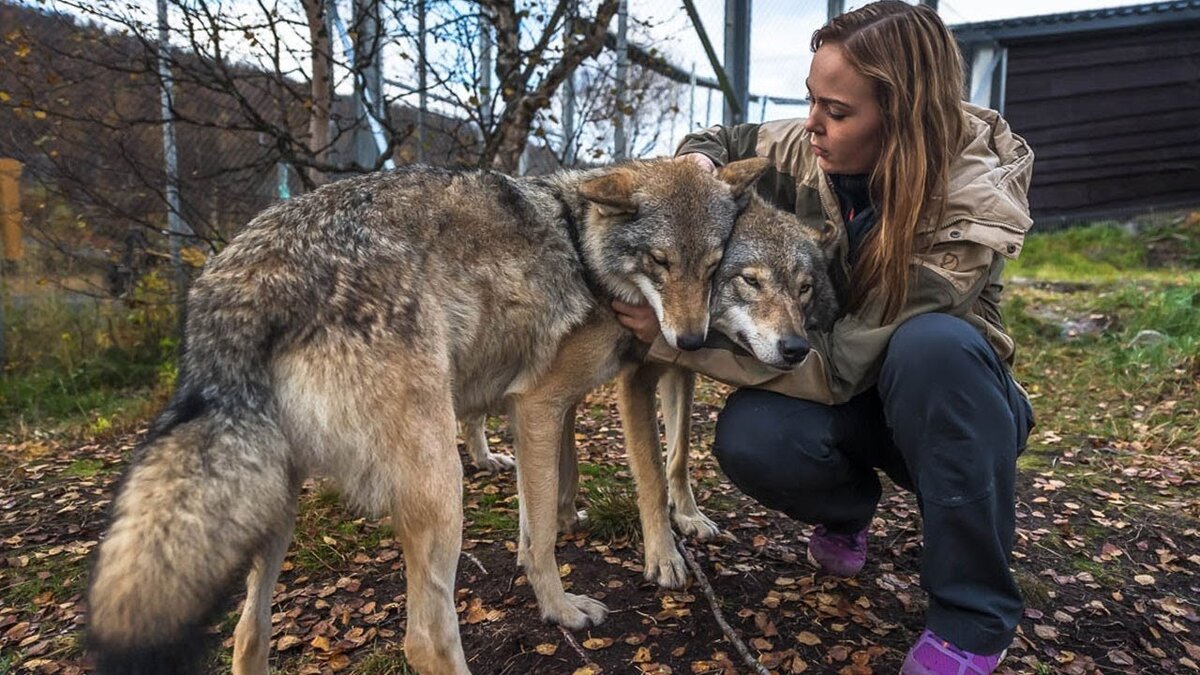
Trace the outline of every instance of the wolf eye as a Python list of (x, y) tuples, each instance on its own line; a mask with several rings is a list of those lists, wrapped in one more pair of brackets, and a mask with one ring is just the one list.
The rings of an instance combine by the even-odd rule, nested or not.
[(807, 293), (811, 291), (812, 287), (811, 283), (805, 283), (800, 286), (799, 291), (802, 295)]
[(759, 281), (756, 277), (742, 274), (744, 275), (740, 275), (740, 279), (750, 287), (758, 290), (761, 286)]
[(649, 255), (655, 263), (665, 268), (669, 267), (669, 262), (666, 256), (663, 252), (656, 250), (650, 250)]

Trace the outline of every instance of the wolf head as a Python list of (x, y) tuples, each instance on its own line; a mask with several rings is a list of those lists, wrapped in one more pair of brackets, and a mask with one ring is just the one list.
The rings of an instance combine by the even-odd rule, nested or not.
[(704, 342), (709, 324), (711, 283), (738, 213), (748, 203), (753, 183), (765, 172), (769, 161), (757, 158), (730, 163), (714, 176), (691, 162), (663, 160), (623, 164), (580, 184), (580, 194), (593, 205), (583, 239), (586, 254), (601, 282), (624, 301), (635, 303), (647, 302), (655, 311), (664, 339), (675, 348), (698, 349)]
[(788, 367), (802, 361), (810, 350), (808, 329), (829, 330), (838, 313), (838, 301), (830, 278), (826, 252), (836, 240), (835, 232), (819, 231), (803, 223), (794, 215), (775, 209), (756, 196), (752, 196), (749, 204), (737, 220), (715, 280), (713, 311), (714, 327), (765, 363), (779, 367)]

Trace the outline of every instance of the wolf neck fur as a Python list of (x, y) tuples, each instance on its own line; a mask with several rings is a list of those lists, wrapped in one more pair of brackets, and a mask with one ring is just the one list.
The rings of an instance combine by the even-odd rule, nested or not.
[(579, 195), (579, 186), (586, 181), (603, 176), (609, 169), (566, 171), (532, 180), (545, 188), (561, 206), (567, 233), (579, 259), (585, 283), (596, 298), (602, 300), (614, 298), (636, 304), (646, 303), (642, 293), (629, 281), (607, 269), (603, 263), (598, 234), (601, 227), (597, 221), (604, 218), (593, 204)]

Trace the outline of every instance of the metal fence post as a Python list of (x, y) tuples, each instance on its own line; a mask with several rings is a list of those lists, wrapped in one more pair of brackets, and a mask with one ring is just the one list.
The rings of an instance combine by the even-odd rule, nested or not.
[(158, 67), (161, 83), (161, 109), (163, 129), (163, 141), (166, 187), (167, 214), (170, 255), (175, 272), (176, 300), (181, 310), (186, 297), (187, 274), (184, 268), (181, 253), (183, 237), (194, 234), (182, 218), (180, 201), (176, 143), (174, 130), (172, 106), (173, 85), (168, 53), (169, 47), (169, 36), (167, 0), (158, 0)]
[(614, 121), (614, 144), (613, 155), (616, 162), (626, 159), (628, 151), (625, 124), (625, 115), (627, 80), (629, 63), (627, 35), (628, 13), (627, 0), (620, 0), (618, 11), (617, 55), (616, 110)]
[[(576, 91), (575, 72), (570, 72), (564, 81), (563, 98), (563, 163), (568, 166), (574, 166), (577, 160), (575, 117), (576, 113)], [(564, 43), (569, 44), (574, 41), (578, 15), (578, 0), (569, 0), (567, 12), (567, 17), (564, 28)]]
[(827, 18), (829, 21), (845, 12), (845, 4), (844, 0), (828, 0), (827, 7)]
[(729, 75), (734, 95), (741, 109), (736, 110), (726, 102), (723, 117), (724, 124), (730, 126), (748, 121), (750, 40), (751, 0), (725, 0), (725, 45), (724, 66)]

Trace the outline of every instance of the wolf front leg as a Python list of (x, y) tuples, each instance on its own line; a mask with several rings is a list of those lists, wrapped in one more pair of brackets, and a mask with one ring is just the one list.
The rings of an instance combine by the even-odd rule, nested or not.
[(604, 604), (587, 596), (565, 593), (554, 554), (557, 531), (556, 515), (559, 478), (560, 443), (565, 416), (573, 410), (573, 403), (559, 399), (523, 396), (513, 404), (511, 418), (517, 434), (517, 455), (522, 537), (527, 541), (520, 558), (539, 604), (543, 619), (575, 630), (600, 623), (609, 611)]
[(655, 402), (655, 386), (662, 371), (660, 367), (652, 364), (640, 364), (624, 368), (618, 378), (618, 401), (627, 450), (637, 489), (638, 503), (645, 548), (645, 578), (667, 588), (681, 588), (688, 578), (686, 564), (676, 547), (668, 518), (667, 503), (667, 489), (657, 424)]
[(695, 388), (696, 376), (693, 371), (675, 367), (668, 367), (658, 381), (658, 390), (662, 403), (667, 439), (667, 474), (669, 502), (672, 507), (672, 519), (681, 534), (693, 536), (702, 541), (710, 539), (718, 534), (719, 527), (698, 509), (691, 486), (688, 468), (690, 443), (690, 418)]

